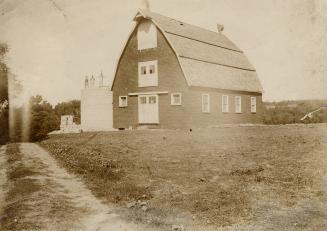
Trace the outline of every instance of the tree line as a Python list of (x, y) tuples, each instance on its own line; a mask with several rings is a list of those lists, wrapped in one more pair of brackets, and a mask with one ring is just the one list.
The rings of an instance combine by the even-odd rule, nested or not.
[[(33, 142), (42, 140), (46, 138), (50, 132), (60, 129), (60, 120), (62, 115), (74, 115), (74, 122), (78, 124), (80, 123), (80, 100), (70, 100), (72, 101), (58, 103), (57, 105), (53, 106), (39, 95), (31, 97), (28, 103), (19, 107), (14, 108), (13, 112), (14, 118), (13, 125), (12, 129), (11, 140), (16, 142), (23, 141), (31, 141)], [(27, 134), (24, 137), (24, 128)], [(24, 116), (26, 117), (24, 120)]]
[(327, 107), (313, 114), (311, 118), (309, 117), (302, 121), (301, 119), (307, 114), (320, 108), (327, 106), (327, 100), (300, 100), (296, 101), (285, 101), (279, 102), (265, 103), (265, 108), (263, 114), (263, 124), (281, 124), (304, 123), (327, 123)]

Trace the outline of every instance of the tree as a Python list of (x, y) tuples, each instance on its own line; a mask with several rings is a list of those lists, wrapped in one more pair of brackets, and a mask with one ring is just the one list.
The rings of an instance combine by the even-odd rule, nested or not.
[(30, 140), (33, 141), (39, 141), (46, 138), (49, 132), (56, 130), (59, 120), (55, 113), (51, 104), (43, 99), (42, 96), (38, 95), (30, 98), (29, 104), (30, 106)]
[(7, 53), (8, 49), (8, 47), (4, 44), (0, 44), (0, 144), (3, 144), (7, 142), (9, 137), (9, 107), (8, 86), (8, 69), (4, 61), (5, 54)]

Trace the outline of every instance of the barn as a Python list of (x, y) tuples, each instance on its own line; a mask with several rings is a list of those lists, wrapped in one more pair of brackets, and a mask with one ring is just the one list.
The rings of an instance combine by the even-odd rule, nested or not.
[(113, 97), (113, 126), (120, 129), (141, 127), (156, 128), (181, 128), (204, 127), (222, 124), (245, 123), (261, 123), (262, 105), (262, 88), (256, 71), (243, 52), (223, 34), (223, 26), (218, 24), (216, 32), (185, 23), (147, 10), (139, 10), (134, 19), (136, 24), (119, 58), (112, 87)]

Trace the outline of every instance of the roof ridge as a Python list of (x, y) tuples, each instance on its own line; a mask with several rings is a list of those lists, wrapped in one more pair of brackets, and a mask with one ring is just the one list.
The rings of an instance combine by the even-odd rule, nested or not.
[(214, 33), (219, 34), (219, 33), (213, 30), (206, 28), (204, 28), (200, 26), (193, 24), (187, 23), (187, 22), (176, 19), (162, 14), (148, 10), (144, 9), (139, 9), (139, 11), (146, 11), (152, 13), (150, 14), (155, 14), (169, 19), (175, 21), (180, 22), (184, 24), (186, 24), (190, 26), (196, 27), (200, 29), (208, 31)]

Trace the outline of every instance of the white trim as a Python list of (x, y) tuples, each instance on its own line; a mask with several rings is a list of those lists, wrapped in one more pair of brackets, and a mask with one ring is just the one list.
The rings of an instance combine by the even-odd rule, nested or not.
[[(210, 113), (210, 95), (206, 93), (207, 94), (202, 94), (202, 112), (205, 113)], [(205, 96), (209, 97), (207, 98), (208, 100), (207, 105), (208, 103), (207, 107), (208, 106), (207, 110), (203, 110), (205, 109), (204, 106), (204, 98)]]
[[(222, 95), (222, 112), (224, 113), (228, 113), (229, 111), (229, 96), (227, 95)], [(226, 107), (225, 109), (224, 98), (226, 98)]]
[(128, 93), (128, 96), (132, 96), (145, 95), (157, 95), (164, 94), (168, 94), (168, 91), (159, 91), (157, 92), (142, 92), (132, 93)]
[[(240, 96), (235, 96), (234, 99), (235, 109), (235, 113), (242, 113), (242, 97)], [(239, 99), (239, 103), (238, 105), (238, 101)]]
[[(128, 96), (125, 95), (125, 96), (119, 96), (119, 107), (127, 107), (128, 105)], [(126, 98), (126, 105), (124, 105), (122, 104), (122, 100), (120, 100), (124, 97)]]
[[(171, 93), (171, 105), (176, 106), (178, 106), (182, 105), (182, 94), (180, 93)], [(179, 103), (174, 103), (174, 95), (179, 95), (180, 101)]]

